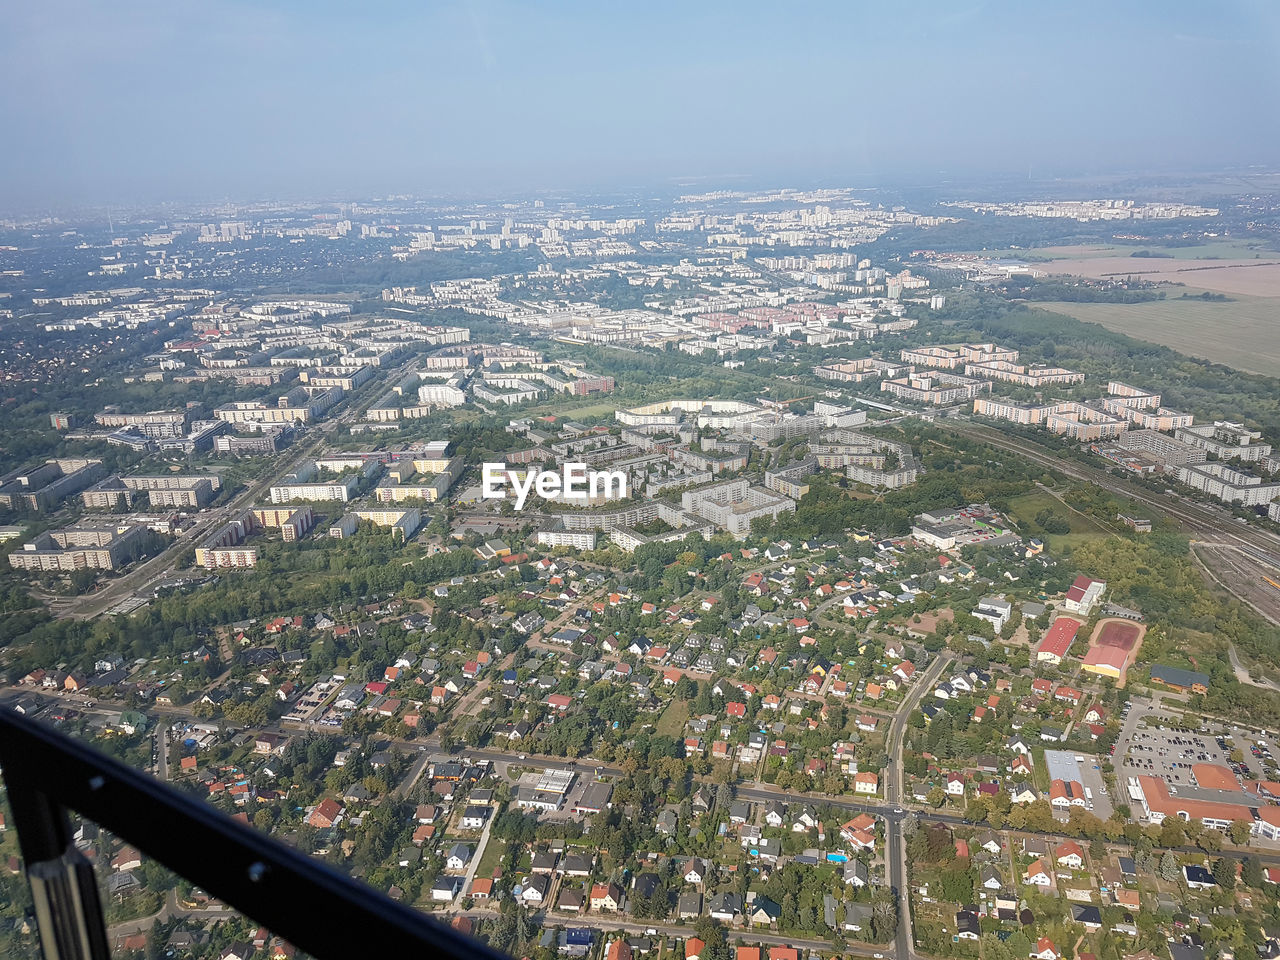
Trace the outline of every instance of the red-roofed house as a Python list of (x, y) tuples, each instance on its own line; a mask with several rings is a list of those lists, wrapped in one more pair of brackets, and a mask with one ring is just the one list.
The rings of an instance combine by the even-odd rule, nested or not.
[(341, 816), (344, 808), (338, 801), (332, 798), (327, 798), (315, 807), (307, 819), (307, 823), (314, 827), (323, 829), (333, 826)]
[(1065, 866), (1074, 869), (1079, 869), (1084, 863), (1084, 852), (1079, 843), (1070, 840), (1057, 845), (1054, 849), (1055, 861), (1061, 866)]

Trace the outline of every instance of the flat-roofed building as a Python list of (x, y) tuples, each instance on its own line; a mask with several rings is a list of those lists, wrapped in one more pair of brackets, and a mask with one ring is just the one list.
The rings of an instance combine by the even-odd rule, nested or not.
[(257, 553), (255, 548), (241, 546), (254, 530), (255, 521), (251, 512), (246, 511), (211, 532), (195, 549), (195, 565), (210, 569), (229, 567), (252, 567), (256, 565)]
[(354, 511), (354, 516), (359, 520), (372, 523), (377, 527), (390, 529), (395, 538), (406, 541), (412, 537), (421, 524), (421, 513), (416, 507), (397, 509), (374, 509)]
[(795, 512), (795, 501), (762, 487), (753, 487), (745, 480), (734, 480), (682, 493), (682, 505), (685, 511), (713, 523), (737, 537), (745, 537), (750, 531), (752, 522), (759, 518), (775, 518), (783, 512)]
[(598, 536), (595, 531), (586, 530), (548, 529), (537, 532), (536, 538), (539, 545), (553, 547), (568, 547), (580, 550), (595, 550)]
[(991, 392), (991, 382), (944, 372), (931, 371), (923, 374), (912, 374), (904, 378), (882, 381), (881, 390), (904, 400), (930, 405), (941, 406), (974, 399), (981, 394)]
[(113, 410), (106, 410), (95, 415), (95, 420), (99, 425), (114, 429), (130, 429), (152, 440), (170, 439), (185, 435), (187, 416), (185, 412), (155, 412), (139, 414), (128, 414)]
[(1192, 463), (1205, 462), (1206, 454), (1203, 448), (1185, 442), (1153, 429), (1135, 429), (1126, 431), (1117, 438), (1117, 445), (1124, 449), (1143, 453), (1158, 461), (1166, 467), (1177, 467)]
[(293, 500), (314, 501), (329, 501), (348, 502), (355, 494), (358, 487), (358, 478), (351, 476), (327, 482), (284, 483), (270, 487), (270, 496), (273, 504), (286, 503)]
[(1253, 506), (1267, 505), (1280, 496), (1280, 483), (1264, 483), (1262, 478), (1232, 468), (1221, 462), (1209, 462), (1200, 464), (1189, 464), (1179, 468), (1176, 475), (1179, 481), (1224, 502)]
[(113, 475), (98, 482), (81, 492), (80, 497), (85, 508), (89, 510), (105, 510), (128, 509), (132, 507), (134, 502), (134, 491), (125, 486), (120, 477)]
[(1261, 442), (1261, 432), (1247, 429), (1242, 423), (1230, 421), (1216, 421), (1212, 424), (1186, 427), (1176, 430), (1174, 435), (1176, 439), (1200, 448), (1222, 460), (1240, 459), (1244, 461), (1259, 461), (1271, 455), (1272, 445)]
[(128, 476), (121, 478), (123, 485), (134, 492), (147, 492), (149, 503), (154, 507), (205, 507), (221, 488), (221, 479), (215, 475), (196, 476), (172, 474), (149, 476)]
[(250, 512), (257, 526), (270, 529), (280, 528), (284, 542), (295, 542), (303, 538), (314, 524), (314, 515), (310, 506), (300, 506), (270, 507), (253, 507)]
[(84, 523), (40, 534), (34, 541), (24, 544), (23, 549), (9, 554), (10, 565), (17, 569), (44, 571), (71, 571), (85, 569), (117, 570), (141, 555), (151, 535), (146, 526), (130, 523)]

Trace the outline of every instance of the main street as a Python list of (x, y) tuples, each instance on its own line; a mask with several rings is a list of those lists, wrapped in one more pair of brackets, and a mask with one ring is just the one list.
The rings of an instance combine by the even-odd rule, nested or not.
[[(949, 652), (939, 655), (922, 676), (917, 677), (900, 707), (893, 715), (885, 745), (889, 761), (883, 780), (885, 801), (901, 811), (904, 792), (904, 763), (905, 735), (908, 718), (926, 692), (931, 690), (953, 658)], [(885, 858), (890, 886), (894, 890), (899, 902), (899, 919), (895, 941), (897, 960), (910, 960), (914, 953), (907, 854), (907, 842), (900, 817), (885, 817)]]
[[(83, 619), (92, 619), (145, 588), (172, 575), (178, 558), (196, 542), (241, 511), (258, 503), (272, 484), (318, 452), (340, 425), (355, 422), (362, 408), (361, 401), (372, 395), (384, 380), (375, 379), (343, 399), (346, 409), (339, 415), (317, 426), (307, 434), (287, 456), (270, 464), (268, 472), (227, 504), (202, 513), (196, 523), (159, 554), (147, 560), (94, 592), (73, 598), (60, 598), (50, 602), (50, 609), (56, 616)], [(412, 358), (407, 358), (388, 370), (387, 378), (394, 377)]]

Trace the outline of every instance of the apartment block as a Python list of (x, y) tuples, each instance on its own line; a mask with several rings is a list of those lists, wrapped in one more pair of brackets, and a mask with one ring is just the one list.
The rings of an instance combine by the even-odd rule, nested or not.
[(281, 504), (296, 500), (319, 502), (333, 501), (348, 502), (355, 494), (358, 488), (358, 478), (351, 476), (327, 482), (288, 482), (270, 487), (270, 496), (272, 504)]
[(159, 475), (155, 476), (134, 476), (121, 478), (122, 485), (131, 491), (147, 493), (150, 505), (154, 507), (205, 507), (221, 488), (221, 479), (215, 475), (203, 476)]
[(195, 548), (195, 565), (210, 569), (233, 567), (249, 568), (256, 565), (257, 549), (241, 545), (253, 533), (255, 521), (251, 513), (246, 511), (237, 517), (213, 531)]
[(1016, 363), (1020, 353), (1015, 349), (1002, 348), (992, 342), (982, 344), (964, 344), (944, 346), (932, 346), (903, 349), (900, 354), (902, 361), (909, 364), (947, 370), (962, 368), (966, 363), (992, 363), (997, 362)]
[(114, 429), (128, 429), (154, 440), (167, 439), (184, 436), (187, 419), (186, 412), (154, 412), (142, 414), (128, 414), (109, 409), (95, 415), (95, 420), (99, 425)]
[(314, 515), (310, 506), (288, 507), (253, 507), (250, 511), (256, 526), (269, 529), (280, 528), (284, 542), (297, 542), (314, 526)]
[(1280, 483), (1265, 483), (1259, 477), (1233, 469), (1220, 462), (1189, 464), (1178, 469), (1176, 477), (1179, 481), (1222, 501), (1250, 506), (1268, 505), (1280, 495)]
[(147, 527), (130, 523), (120, 524), (104, 524), (85, 523), (44, 533), (9, 556), (10, 564), (16, 569), (43, 571), (71, 571), (85, 569), (117, 570), (140, 555), (149, 535)]
[(1239, 459), (1250, 462), (1257, 462), (1271, 455), (1271, 444), (1261, 443), (1261, 432), (1246, 429), (1242, 423), (1227, 421), (1216, 421), (1212, 424), (1186, 427), (1174, 431), (1175, 439), (1199, 448), (1222, 460)]
[(762, 487), (753, 487), (745, 480), (734, 480), (682, 494), (682, 505), (685, 511), (708, 521), (739, 538), (750, 532), (751, 523), (758, 518), (774, 518), (782, 513), (795, 511), (795, 501)]
[(881, 390), (907, 401), (929, 405), (942, 406), (974, 399), (983, 393), (990, 393), (991, 382), (944, 372), (931, 372), (926, 374), (912, 374), (907, 377), (881, 382)]
[(1179, 467), (1187, 464), (1204, 462), (1207, 453), (1202, 448), (1182, 441), (1163, 433), (1149, 429), (1127, 430), (1118, 437), (1117, 444), (1123, 449), (1143, 453), (1158, 461), (1166, 467)]
[(83, 491), (105, 475), (106, 471), (101, 461), (97, 460), (67, 458), (50, 460), (30, 468), (16, 470), (0, 478), (0, 506), (13, 510), (45, 511), (54, 508), (65, 499)]
[[(358, 510), (348, 515), (359, 521), (369, 522), (380, 528), (390, 529), (394, 537), (403, 541), (409, 540), (421, 525), (421, 513), (416, 507), (402, 509)], [(333, 536), (332, 527), (329, 534)]]
[(964, 375), (991, 380), (997, 380), (1035, 388), (1050, 384), (1073, 384), (1083, 382), (1084, 374), (1058, 367), (1040, 366), (1026, 366), (1000, 360), (994, 361), (965, 363)]
[(540, 530), (536, 535), (536, 540), (539, 545), (551, 547), (569, 547), (574, 549), (591, 551), (596, 548), (598, 537), (596, 531), (557, 529)]

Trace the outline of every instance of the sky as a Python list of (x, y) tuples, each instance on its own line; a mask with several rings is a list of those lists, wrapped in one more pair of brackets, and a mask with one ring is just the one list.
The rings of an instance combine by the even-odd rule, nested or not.
[(1280, 165), (1280, 5), (1264, 0), (1115, 2), (882, 0), (834, 2), (485, 2), (130, 0), (43, 0), (0, 4), (0, 208), (175, 200), (371, 197), (395, 193), (489, 196), (568, 191), (708, 189), (745, 183), (781, 185), (872, 185), (1027, 172), (1048, 176)]

